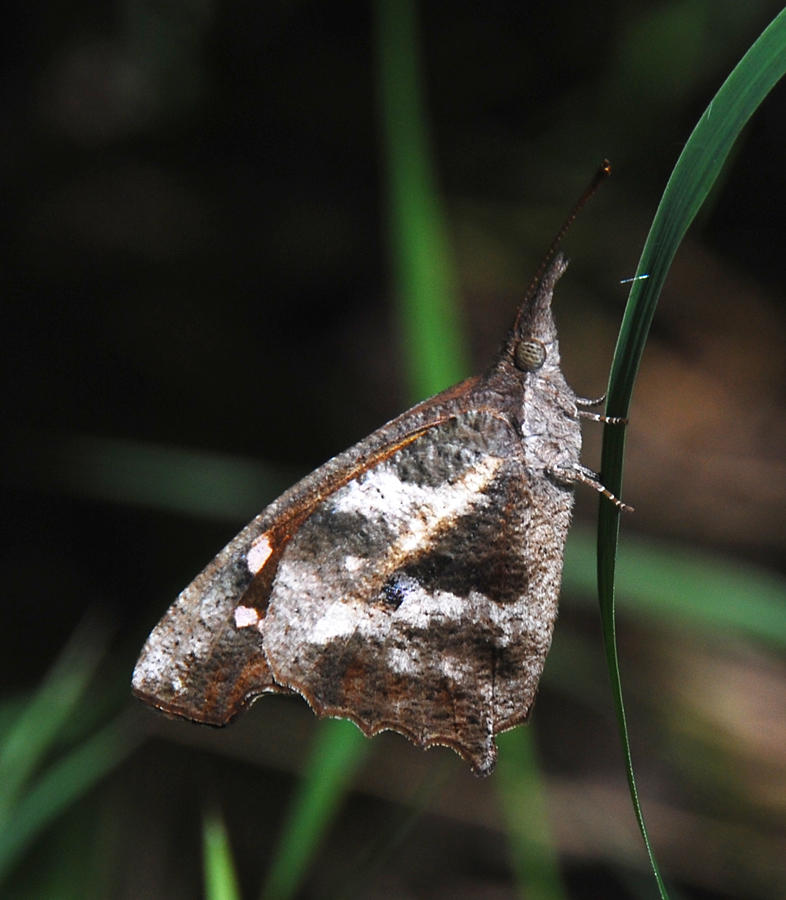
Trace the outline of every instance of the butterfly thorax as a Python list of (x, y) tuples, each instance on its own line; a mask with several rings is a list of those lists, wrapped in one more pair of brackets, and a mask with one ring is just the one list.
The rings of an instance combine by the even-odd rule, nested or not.
[(504, 405), (497, 400), (497, 407), (503, 406), (516, 432), (520, 435), (525, 464), (529, 472), (539, 475), (557, 470), (573, 468), (579, 461), (581, 446), (581, 434), (576, 402), (576, 394), (567, 383), (559, 367), (559, 349), (556, 339), (547, 345), (548, 359), (537, 371), (521, 372), (504, 355), (481, 382), (478, 395), (505, 398)]
[(495, 364), (485, 378), (486, 385), (505, 397), (517, 430), (521, 437), (527, 470), (539, 476), (574, 468), (579, 462), (581, 436), (575, 394), (566, 381), (560, 367), (560, 355), (552, 304), (555, 284), (568, 265), (563, 256), (556, 256), (539, 283), (525, 298)]

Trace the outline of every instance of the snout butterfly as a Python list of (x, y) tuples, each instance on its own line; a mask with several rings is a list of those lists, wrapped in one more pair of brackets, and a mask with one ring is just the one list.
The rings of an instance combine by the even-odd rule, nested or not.
[(574, 485), (584, 483), (624, 507), (580, 461), (580, 418), (619, 423), (587, 410), (598, 402), (578, 398), (563, 378), (551, 301), (555, 286), (568, 264), (556, 248), (569, 224), (611, 166), (605, 162), (558, 235), (525, 296), (501, 350), (485, 374), (471, 378), (413, 407), (296, 484), (250, 522), (178, 597), (149, 636), (133, 673), (133, 692), (149, 705), (203, 724), (222, 725), (267, 691), (300, 694), (318, 715), (352, 719), (368, 737), (386, 729), (399, 732), (419, 746), (448, 745), (466, 759), (477, 775), (491, 774), (497, 758), (495, 735), (527, 720), (551, 642), (561, 582), (564, 546), (572, 512)]

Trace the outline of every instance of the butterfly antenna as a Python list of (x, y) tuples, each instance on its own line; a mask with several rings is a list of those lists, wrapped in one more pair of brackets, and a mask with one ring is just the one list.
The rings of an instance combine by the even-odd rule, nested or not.
[(583, 207), (594, 194), (600, 185), (611, 173), (611, 165), (608, 159), (604, 159), (587, 187), (577, 201), (550, 245), (526, 291), (524, 299), (520, 307), (520, 312), (536, 290), (548, 266), (552, 260), (564, 237)]

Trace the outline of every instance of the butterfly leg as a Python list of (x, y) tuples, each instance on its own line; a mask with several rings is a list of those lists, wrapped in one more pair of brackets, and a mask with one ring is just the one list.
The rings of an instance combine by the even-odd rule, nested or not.
[(567, 485), (583, 484), (595, 490), (611, 501), (620, 511), (634, 511), (632, 507), (622, 501), (609, 491), (599, 480), (598, 475), (588, 468), (579, 464), (570, 468), (546, 468), (546, 473), (557, 481)]
[(578, 409), (578, 416), (581, 418), (596, 422), (599, 422), (607, 424), (628, 424), (628, 419), (624, 417), (609, 417), (601, 414), (593, 413), (583, 409)]
[(601, 405), (606, 399), (606, 393), (597, 398), (593, 399), (577, 397), (575, 401), (577, 406), (586, 408)]
[(629, 419), (621, 417), (610, 417), (587, 411), (590, 408), (602, 404), (606, 399), (606, 393), (595, 399), (577, 397), (575, 401), (578, 408), (578, 417), (597, 422), (601, 422), (607, 424), (627, 424)]

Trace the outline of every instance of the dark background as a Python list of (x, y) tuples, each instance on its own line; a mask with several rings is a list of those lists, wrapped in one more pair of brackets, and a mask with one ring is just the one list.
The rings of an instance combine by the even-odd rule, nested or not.
[[(135, 707), (126, 687), (143, 638), (174, 596), (241, 525), (289, 483), (409, 405), (394, 305), (369, 3), (127, 2), (5, 5), (1, 56), (4, 433), (2, 685), (9, 698), (33, 689), (84, 616), (104, 623), (112, 648), (86, 704), (97, 721), (119, 709), (147, 739), (125, 763), (54, 823), (22, 860), (11, 885), (22, 895), (68, 858), (68, 838), (81, 849), (72, 882), (114, 896), (194, 896), (200, 885), (199, 826), (205, 796), (222, 805), (245, 888), (256, 892), (315, 724), (297, 700), (266, 699), (229, 731), (214, 732), (169, 722)], [(611, 158), (615, 173), (565, 241), (573, 263), (559, 290), (558, 313), (565, 373), (580, 395), (602, 394), (631, 275), (666, 179), (691, 128), (726, 75), (781, 5), (773, 2), (627, 2), (596, 4), (422, 3), (419, 10), (424, 81), (435, 165), (448, 223), (474, 370), (485, 366), (551, 236), (603, 156)], [(663, 295), (633, 402), (625, 496), (638, 509), (623, 531), (783, 573), (786, 520), (783, 272), (786, 92), (780, 85), (757, 113), (678, 256)], [(783, 821), (783, 665), (772, 649), (742, 636), (690, 633), (638, 619), (620, 597), (623, 675), (629, 679), (636, 759), (664, 867), (690, 897), (775, 896), (780, 864), (775, 827)], [(533, 725), (547, 777), (551, 818), (570, 896), (629, 896), (646, 866), (627, 799), (593, 606), (566, 598), (558, 630), (585, 649), (603, 705), (597, 710), (546, 677)], [(491, 786), (472, 780), (458, 764), (408, 837), (380, 861), (362, 896), (514, 896), (501, 822)], [(395, 735), (378, 738), (306, 890), (320, 897), (368, 833), (384, 833), (447, 753), (420, 754)], [(591, 529), (597, 500), (579, 496), (577, 522)], [(589, 427), (584, 462), (597, 466), (599, 429)]]

